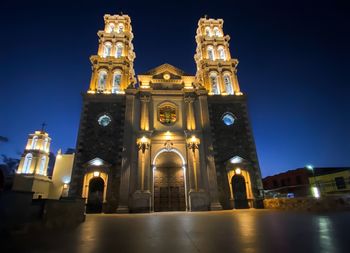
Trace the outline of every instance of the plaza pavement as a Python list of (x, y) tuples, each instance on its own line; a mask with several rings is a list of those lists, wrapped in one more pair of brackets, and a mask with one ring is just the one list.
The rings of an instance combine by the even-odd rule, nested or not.
[(9, 238), (2, 238), (2, 252), (62, 252), (66, 253), (73, 252), (83, 253), (94, 252), (99, 252), (103, 253), (116, 252), (126, 253), (131, 252), (157, 252), (168, 253), (177, 252), (181, 253), (194, 252), (230, 252), (248, 253), (252, 252), (283, 253), (293, 252), (324, 253), (350, 252), (350, 212), (325, 213), (321, 214), (302, 212), (259, 210), (249, 209), (251, 210), (238, 210), (207, 212), (176, 212), (141, 214), (93, 214), (87, 215), (86, 221), (74, 230), (54, 232), (42, 231), (35, 233), (15, 235)]

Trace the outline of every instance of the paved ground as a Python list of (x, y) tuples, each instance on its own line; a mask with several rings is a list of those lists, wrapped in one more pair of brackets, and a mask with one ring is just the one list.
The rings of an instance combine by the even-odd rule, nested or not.
[(100, 252), (104, 253), (113, 252), (160, 252), (164, 253), (179, 252), (183, 253), (190, 252), (264, 252), (268, 253), (309, 252), (325, 253), (350, 252), (350, 213), (313, 214), (309, 213), (262, 210), (234, 210), (232, 211), (189, 213), (183, 212), (119, 215), (88, 215), (86, 222), (73, 231), (25, 235), (8, 238), (2, 244), (2, 249), (7, 248), (4, 252), (82, 252)]

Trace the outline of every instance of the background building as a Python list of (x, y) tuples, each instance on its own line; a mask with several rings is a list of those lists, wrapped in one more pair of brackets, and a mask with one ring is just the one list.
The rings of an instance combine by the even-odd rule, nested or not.
[(86, 198), (88, 212), (138, 212), (184, 210), (210, 210), (257, 207), (261, 204), (262, 194), (261, 176), (253, 136), (248, 117), (246, 97), (240, 90), (237, 77), (238, 60), (231, 57), (229, 46), (230, 37), (224, 34), (222, 19), (200, 18), (196, 36), (197, 48), (194, 58), (197, 66), (197, 75), (192, 75), (169, 64), (163, 64), (137, 76), (138, 84), (134, 74), (133, 63), (135, 55), (132, 43), (133, 36), (130, 18), (126, 15), (104, 15), (105, 25), (104, 29), (98, 32), (99, 42), (97, 54), (90, 57), (92, 65), (92, 75), (89, 90), (83, 96), (83, 104), (74, 165), (69, 192), (69, 196)]
[(263, 183), (265, 192), (265, 197), (305, 197), (314, 195), (312, 188), (316, 187), (318, 191), (317, 195), (322, 196), (328, 196), (340, 194), (348, 194), (350, 191), (350, 167), (332, 167), (314, 168), (311, 166), (306, 166), (309, 168), (300, 168), (281, 173), (271, 176), (269, 176), (263, 179)]
[(321, 196), (328, 196), (342, 194), (350, 194), (350, 167), (332, 167), (330, 168), (326, 167), (324, 168), (313, 168), (313, 172), (309, 172), (309, 177), (310, 185), (319, 189)]
[(265, 197), (303, 197), (311, 195), (310, 189), (309, 178), (309, 171), (305, 168), (299, 168), (294, 170), (289, 170), (286, 172), (281, 173), (271, 176), (265, 177), (263, 180), (263, 184), (265, 192)]

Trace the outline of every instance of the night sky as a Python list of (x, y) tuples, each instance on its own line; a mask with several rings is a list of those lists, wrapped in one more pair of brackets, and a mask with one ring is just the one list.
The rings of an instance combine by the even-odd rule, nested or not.
[(350, 6), (336, 1), (304, 3), (308, 1), (279, 1), (275, 3), (267, 1), (189, 1), (147, 1), (83, 1), (57, 1), (56, 5), (48, 1), (5, 1), (0, 4), (0, 26), (1, 30), (0, 49), (1, 66), (0, 71), (0, 135), (8, 138), (9, 142), (0, 142), (0, 153), (13, 157), (19, 157), (24, 148), (28, 134), (41, 128), (41, 122), (46, 122), (48, 131), (53, 140), (51, 150), (55, 152), (60, 148), (75, 147), (82, 101), (81, 94), (88, 89), (91, 73), (89, 56), (97, 53), (98, 39), (96, 32), (104, 27), (103, 15), (123, 12), (131, 17), (134, 36), (133, 42), (136, 54), (135, 65), (136, 74), (141, 73), (164, 63), (168, 63), (195, 75), (195, 63), (193, 58), (196, 46), (195, 37), (198, 19), (206, 14), (211, 18), (224, 18), (224, 33), (231, 36), (230, 48), (232, 57), (239, 58), (238, 76), (242, 92), (248, 95), (250, 115), (263, 176), (303, 166), (308, 163), (318, 166), (350, 166), (350, 104), (349, 100), (350, 70)]

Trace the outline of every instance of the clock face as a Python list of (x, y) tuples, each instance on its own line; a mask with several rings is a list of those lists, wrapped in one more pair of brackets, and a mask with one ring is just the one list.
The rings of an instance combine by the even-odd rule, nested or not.
[(103, 126), (104, 127), (105, 127), (109, 125), (111, 121), (111, 118), (107, 115), (103, 115), (99, 117), (98, 120), (99, 125)]
[(170, 74), (167, 73), (163, 75), (163, 77), (165, 80), (169, 80), (170, 78)]

